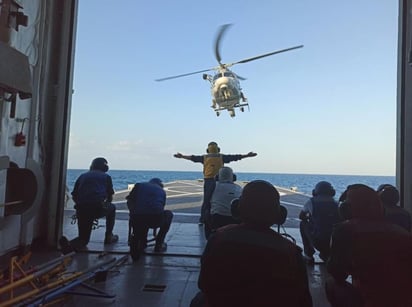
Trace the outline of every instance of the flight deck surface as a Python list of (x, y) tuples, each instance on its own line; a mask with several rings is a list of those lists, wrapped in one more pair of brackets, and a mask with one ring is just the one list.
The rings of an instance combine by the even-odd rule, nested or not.
[[(203, 184), (202, 180), (184, 180), (164, 184), (167, 195), (167, 208), (173, 211), (174, 217), (170, 230), (167, 235), (166, 240), (168, 247), (166, 253), (155, 253), (153, 244), (147, 247), (145, 253), (138, 262), (133, 262), (131, 258), (108, 275), (105, 281), (92, 285), (106, 292), (115, 295), (115, 299), (92, 296), (74, 295), (67, 301), (65, 306), (85, 306), (89, 304), (102, 304), (108, 306), (189, 306), (191, 300), (198, 291), (197, 280), (200, 268), (200, 258), (206, 243), (202, 226), (198, 224), (200, 208), (202, 200)], [(117, 192), (114, 199), (117, 209), (114, 232), (119, 235), (119, 242), (112, 245), (103, 245), (105, 219), (100, 219), (98, 228), (92, 231), (91, 239), (87, 249), (76, 253), (72, 265), (74, 270), (85, 270), (108, 257), (114, 257), (119, 258), (129, 253), (129, 247), (127, 242), (128, 232), (128, 213), (125, 197), (129, 194), (128, 190)], [(281, 232), (285, 232), (294, 237), (297, 245), (302, 246), (299, 230), (298, 214), (309, 196), (284, 188), (277, 187), (281, 195), (281, 202), (288, 210), (288, 218)], [(308, 276), (310, 288), (315, 306), (329, 306), (324, 291), (325, 266), (315, 254), (317, 262), (314, 266), (308, 266)], [(70, 239), (77, 236), (77, 225), (71, 224), (71, 217), (75, 212), (70, 206), (65, 211), (63, 233)], [(41, 258), (52, 257), (49, 252)], [(236, 182), (242, 186), (247, 182)]]

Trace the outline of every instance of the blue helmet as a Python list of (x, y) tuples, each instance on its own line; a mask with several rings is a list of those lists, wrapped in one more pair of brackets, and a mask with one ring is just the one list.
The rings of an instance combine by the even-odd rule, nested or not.
[(108, 162), (105, 158), (101, 157), (98, 157), (93, 160), (90, 167), (90, 170), (99, 170), (105, 172), (109, 171)]
[(163, 188), (163, 184), (161, 180), (162, 179), (156, 178), (152, 178), (149, 182), (149, 183), (156, 184)]
[(335, 196), (335, 191), (333, 187), (330, 182), (325, 181), (321, 181), (316, 184), (315, 189), (312, 190), (312, 195), (315, 196), (323, 195), (324, 196), (331, 196), (331, 197)]
[(390, 184), (383, 184), (378, 187), (377, 191), (379, 195), (381, 200), (384, 205), (392, 206), (396, 206), (400, 199), (400, 194), (396, 187)]

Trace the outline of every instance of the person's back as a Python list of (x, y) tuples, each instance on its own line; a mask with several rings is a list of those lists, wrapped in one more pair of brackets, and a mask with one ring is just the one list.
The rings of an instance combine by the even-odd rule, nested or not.
[(94, 220), (99, 218), (106, 217), (106, 228), (104, 244), (110, 244), (118, 241), (118, 236), (112, 233), (115, 222), (116, 207), (112, 202), (114, 191), (111, 176), (105, 173), (109, 170), (107, 159), (101, 157), (96, 157), (91, 163), (89, 171), (80, 175), (75, 182), (73, 190), (71, 194), (75, 205), (79, 236), (69, 241), (64, 235), (59, 239), (59, 243), (64, 253), (83, 248), (89, 243)]
[(136, 183), (132, 190), (126, 198), (130, 214), (129, 224), (131, 233), (129, 235), (130, 252), (133, 260), (135, 261), (139, 260), (140, 256), (147, 245), (147, 234), (149, 228), (160, 228), (156, 237), (155, 252), (163, 252), (167, 250), (167, 245), (164, 241), (171, 224), (173, 217), (173, 213), (169, 210), (165, 210), (166, 200), (166, 195), (162, 181), (158, 178), (153, 178), (148, 182)]
[(334, 225), (340, 221), (340, 218), (338, 208), (338, 204), (334, 198), (335, 194), (335, 191), (332, 185), (326, 181), (319, 181), (316, 185), (312, 192), (312, 197), (304, 205), (298, 217), (302, 220), (300, 224), (300, 230), (306, 259), (309, 264), (314, 264), (314, 257), (315, 249), (320, 252), (319, 256), (325, 262), (329, 256), (329, 251), (330, 239)]
[(385, 217), (387, 221), (393, 224), (395, 224), (403, 228), (409, 232), (411, 231), (411, 216), (408, 211), (407, 211), (402, 208), (396, 206), (394, 207), (385, 207)]
[(313, 222), (314, 232), (314, 237), (320, 240), (330, 240), (330, 236), (331, 236), (334, 225), (340, 221), (338, 210), (338, 204), (334, 199), (329, 197), (325, 198), (319, 197), (313, 197), (312, 200), (313, 206), (313, 210), (311, 218)]
[[(381, 222), (353, 220), (342, 223), (337, 228), (334, 233), (333, 240), (347, 241), (340, 251), (334, 251), (341, 253), (341, 257), (350, 257), (351, 264), (344, 270), (352, 275), (353, 285), (360, 290), (361, 295), (368, 306), (412, 306), (412, 296), (409, 289), (412, 285), (412, 238), (408, 232), (397, 226), (387, 222)], [(328, 265), (328, 269), (335, 273), (345, 268), (344, 264), (334, 261), (337, 259), (333, 259)], [(407, 300), (411, 305), (403, 305)], [(333, 267), (342, 267), (337, 269)]]
[(143, 182), (141, 183), (137, 183), (127, 197), (127, 204), (131, 215), (140, 214), (159, 214), (163, 212), (165, 204), (166, 198), (166, 194), (164, 190), (160, 185), (149, 182)]
[(242, 189), (239, 185), (232, 183), (225, 182), (221, 183), (218, 182), (212, 195), (211, 204), (211, 214), (218, 214), (226, 216), (231, 216), (231, 203), (233, 199), (240, 197), (241, 193), (242, 193)]
[(412, 236), (405, 230), (398, 226), (385, 221), (383, 214), (383, 207), (376, 192), (363, 185), (355, 185), (349, 187), (347, 191), (347, 199), (343, 205), (350, 208), (350, 214), (349, 219), (337, 226), (332, 235), (331, 255), (327, 267), (328, 271), (339, 284), (343, 283), (348, 275), (352, 275), (352, 285), (358, 290), (364, 306), (412, 306), (412, 296), (410, 290), (412, 283)]
[(400, 198), (399, 191), (393, 185), (387, 184), (383, 184), (378, 187), (377, 191), (382, 202), (384, 206), (385, 218), (386, 220), (403, 228), (410, 232), (412, 224), (411, 217), (410, 213), (404, 209), (398, 206)]
[(237, 179), (230, 167), (222, 167), (219, 171), (219, 175), (217, 179), (215, 190), (213, 192), (211, 200), (211, 208), (210, 212), (212, 216), (228, 217), (232, 218), (231, 211), (231, 204), (233, 200), (239, 198), (242, 193), (242, 187), (234, 182)]
[(209, 238), (208, 246), (202, 257), (202, 267), (199, 280), (199, 287), (206, 294), (208, 303), (212, 306), (308, 306), (308, 293), (305, 264), (302, 259), (301, 250), (291, 242), (272, 230), (253, 227), (249, 225), (242, 224), (240, 225), (231, 225), (221, 228)]
[[(273, 186), (265, 181), (258, 180), (248, 183), (245, 187), (239, 200), (238, 211), (243, 224), (235, 225), (230, 225), (220, 228), (210, 237), (201, 260), (201, 269), (198, 284), (203, 293), (207, 306), (313, 306), (309, 290), (306, 269), (302, 256), (300, 248), (271, 229), (271, 225), (281, 223), (285, 218), (281, 213), (280, 207), (279, 194)], [(192, 306), (196, 306), (192, 301)]]
[(110, 182), (109, 175), (99, 170), (91, 170), (87, 172), (80, 175), (76, 181), (72, 194), (74, 202), (78, 205), (102, 202), (110, 195), (114, 193), (112, 191), (108, 191), (108, 186), (110, 190)]

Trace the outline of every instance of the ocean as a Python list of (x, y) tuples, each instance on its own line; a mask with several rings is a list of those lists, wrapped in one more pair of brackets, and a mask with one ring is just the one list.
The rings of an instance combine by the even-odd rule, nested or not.
[[(267, 173), (236, 173), (238, 181), (250, 181), (258, 179), (265, 180), (276, 186), (287, 188), (294, 188), (299, 192), (310, 195), (316, 183), (323, 180), (328, 181), (332, 184), (336, 191), (337, 198), (345, 190), (348, 185), (358, 183), (365, 184), (375, 189), (381, 184), (386, 183), (395, 185), (396, 181), (395, 176), (373, 176), (351, 175), (332, 175), (310, 174), (289, 174)], [(137, 182), (147, 181), (154, 177), (158, 177), (164, 182), (172, 182), (178, 180), (195, 180), (203, 178), (201, 171), (158, 171), (136, 170), (109, 170), (108, 174), (112, 177), (114, 187), (115, 191), (127, 190), (128, 184), (133, 184)], [(79, 175), (88, 170), (72, 169), (67, 169), (67, 187), (71, 193), (75, 181)]]

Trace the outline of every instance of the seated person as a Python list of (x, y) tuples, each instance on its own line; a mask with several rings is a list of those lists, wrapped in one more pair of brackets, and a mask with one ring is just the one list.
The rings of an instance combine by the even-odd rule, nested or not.
[[(412, 280), (412, 235), (404, 229), (386, 221), (384, 217), (384, 210), (381, 202), (378, 193), (368, 186), (361, 184), (355, 184), (348, 187), (341, 197), (343, 201), (339, 207), (344, 207), (345, 221), (336, 226), (332, 234), (330, 258), (327, 264), (327, 269), (332, 278), (326, 282), (326, 294), (332, 306), (412, 306), (412, 294), (411, 290)], [(351, 275), (352, 284), (345, 280)]]
[(319, 251), (321, 259), (326, 262), (329, 255), (329, 249), (330, 239), (334, 225), (340, 221), (338, 207), (338, 203), (334, 200), (335, 191), (332, 185), (326, 181), (319, 181), (316, 185), (312, 192), (312, 197), (305, 204), (299, 215), (300, 221), (300, 231), (304, 248), (305, 260), (310, 264), (314, 264), (314, 257), (315, 249)]
[(72, 197), (75, 204), (76, 214), (78, 222), (78, 237), (70, 241), (63, 235), (59, 241), (63, 253), (67, 253), (79, 249), (86, 247), (89, 242), (94, 220), (102, 217), (106, 217), (106, 230), (104, 244), (110, 244), (118, 241), (118, 236), (112, 233), (115, 222), (115, 215), (116, 209), (115, 205), (111, 203), (114, 192), (111, 176), (105, 173), (109, 170), (107, 159), (99, 157), (92, 161), (89, 171), (80, 175), (76, 181), (72, 193)]
[(212, 195), (211, 201), (210, 218), (210, 227), (212, 231), (222, 226), (230, 224), (237, 224), (241, 221), (232, 217), (231, 210), (231, 204), (234, 199), (238, 199), (241, 195), (242, 191), (242, 187), (234, 182), (236, 179), (236, 175), (234, 175), (232, 169), (229, 167), (223, 167), (219, 170), (219, 174), (217, 178), (216, 186)]
[(404, 228), (410, 232), (411, 230), (411, 216), (409, 212), (402, 208), (398, 206), (399, 201), (400, 197), (399, 192), (393, 185), (387, 184), (383, 184), (378, 187), (377, 191), (379, 195), (384, 207), (385, 217), (387, 221), (391, 222), (400, 226)]
[(130, 241), (131, 251), (133, 260), (137, 260), (139, 258), (140, 254), (147, 245), (147, 234), (149, 228), (160, 228), (156, 238), (154, 252), (163, 252), (167, 249), (167, 245), (164, 241), (171, 224), (173, 216), (172, 212), (164, 209), (166, 202), (166, 194), (164, 190), (162, 181), (158, 178), (153, 178), (148, 182), (136, 183), (132, 190), (126, 198), (130, 214), (130, 219), (129, 221), (133, 230), (132, 237)]
[(311, 295), (309, 291), (306, 267), (300, 248), (270, 228), (275, 224), (281, 224), (286, 217), (281, 215), (280, 204), (280, 195), (273, 185), (263, 180), (256, 180), (247, 184), (244, 188), (238, 204), (238, 209), (242, 223), (224, 226), (220, 228), (210, 236), (201, 259), (201, 268), (198, 281), (198, 285), (201, 290), (191, 302), (191, 307), (200, 306), (312, 306)]

